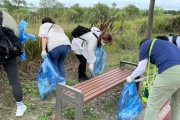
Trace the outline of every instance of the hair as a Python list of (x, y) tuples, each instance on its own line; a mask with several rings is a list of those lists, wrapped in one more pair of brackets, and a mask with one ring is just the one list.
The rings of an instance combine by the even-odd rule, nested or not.
[(156, 38), (162, 40), (169, 41), (168, 37), (164, 35), (162, 36), (156, 36)]
[(151, 38), (145, 38), (143, 39), (142, 39), (139, 45), (139, 49), (141, 45), (145, 42)]
[(106, 43), (112, 43), (112, 35), (110, 33), (106, 32), (103, 31), (100, 35), (98, 39), (98, 47), (101, 47), (102, 44), (101, 43), (102, 38), (105, 42)]
[(42, 24), (46, 23), (49, 22), (47, 23), (51, 23), (55, 24), (55, 22), (49, 17), (44, 17), (42, 20)]

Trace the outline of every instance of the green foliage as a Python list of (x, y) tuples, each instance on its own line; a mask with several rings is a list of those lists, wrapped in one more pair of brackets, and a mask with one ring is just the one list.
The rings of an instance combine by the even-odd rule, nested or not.
[(78, 5), (80, 4), (76, 4), (71, 7), (70, 8), (74, 10), (79, 14), (74, 17), (76, 17), (76, 21), (73, 22), (80, 22), (84, 20), (82, 15), (84, 15), (85, 9), (83, 9), (83, 8)]
[(73, 21), (71, 22), (76, 22), (79, 15), (77, 11), (73, 9), (69, 8), (71, 9), (67, 9), (63, 15), (62, 17), (64, 20), (62, 21), (67, 21), (68, 22)]
[(84, 114), (85, 118), (83, 119), (88, 120), (98, 120), (102, 119), (102, 117), (101, 113), (100, 113), (97, 111), (91, 108), (91, 106), (87, 105), (85, 105), (84, 108)]
[(101, 21), (108, 19), (109, 11), (109, 7), (108, 6), (104, 4), (99, 3), (97, 4), (93, 7), (93, 13), (94, 13), (96, 18), (93, 18)]
[(40, 0), (40, 4), (39, 2), (40, 6), (40, 8), (51, 8), (55, 6), (57, 2), (57, 0)]
[(25, 6), (26, 8), (26, 1), (24, 0), (4, 0), (3, 3), (5, 7), (5, 9), (6, 7), (8, 11), (11, 12), (15, 10), (16, 9), (21, 8), (21, 6)]
[(164, 15), (164, 10), (160, 7), (155, 6), (154, 15), (156, 16), (160, 16)]
[[(89, 24), (97, 20), (101, 22), (106, 21), (112, 18), (116, 18), (114, 21), (113, 28), (108, 30), (112, 33), (113, 39), (112, 45), (106, 45), (104, 46), (107, 53), (107, 62), (105, 70), (108, 71), (113, 68), (117, 68), (120, 60), (124, 60), (137, 63), (138, 61), (138, 49), (140, 40), (143, 38), (147, 28), (147, 20), (148, 10), (140, 10), (135, 7), (137, 6), (130, 5), (126, 8), (123, 9), (111, 8), (103, 4), (97, 4), (92, 7), (88, 8), (81, 7), (77, 4), (69, 8), (67, 8), (61, 3), (54, 0), (54, 4), (49, 4), (47, 3), (53, 0), (40, 0), (45, 3), (42, 4), (43, 7), (39, 8), (37, 13), (32, 13), (26, 8), (17, 8), (5, 0), (7, 3), (7, 9), (10, 14), (18, 21), (23, 18), (29, 23), (28, 27), (27, 32), (31, 33), (37, 36), (41, 22), (43, 16), (47, 15), (53, 18), (57, 24), (59, 24), (64, 30), (66, 34), (72, 41), (71, 31), (78, 25), (82, 25), (88, 27), (92, 26)], [(38, 39), (34, 42), (30, 40), (24, 45), (27, 55), (27, 61), (23, 62), (19, 62), (19, 66), (20, 78), (22, 83), (24, 96), (24, 101), (28, 108), (28, 112), (26, 113), (29, 119), (48, 120), (52, 119), (55, 114), (55, 102), (50, 98), (45, 101), (41, 101), (39, 95), (35, 76), (38, 68), (42, 64), (42, 59), (40, 56), (42, 48), (41, 47), (41, 41), (42, 40)], [(180, 32), (180, 16), (171, 16), (178, 13), (178, 11), (170, 11), (166, 12), (173, 15), (164, 15), (164, 11), (166, 11), (156, 7), (154, 20), (153, 25), (153, 35), (163, 34), (171, 32), (176, 33)], [(0, 94), (1, 99), (0, 108), (0, 119), (11, 119), (15, 120), (17, 119), (14, 115), (15, 109), (12, 110), (15, 106), (11, 89), (9, 82), (5, 74), (6, 73), (0, 74), (4, 77), (0, 81), (0, 86), (3, 85), (3, 90), (0, 89), (3, 94), (4, 95)], [(85, 120), (99, 120), (103, 119), (104, 115), (113, 116), (116, 114), (118, 97), (116, 96), (109, 101), (104, 100), (100, 100), (101, 103), (104, 103), (103, 112), (93, 108), (95, 107), (87, 104), (84, 109)], [(77, 76), (77, 70), (75, 70), (78, 65), (78, 62), (75, 62), (75, 56), (73, 52), (69, 58), (65, 61), (67, 77), (68, 77), (67, 82), (68, 85), (74, 85), (78, 83)], [(73, 119), (74, 114), (74, 110), (70, 108), (66, 108), (63, 112), (65, 117), (69, 119)]]
[(129, 5), (123, 9), (127, 14), (126, 14), (129, 19), (133, 19), (137, 18), (140, 14), (140, 9), (138, 8), (134, 5), (130, 5), (132, 4)]
[(166, 26), (168, 25), (168, 21), (166, 17), (162, 16), (155, 16), (154, 19), (153, 28), (153, 32), (156, 33), (162, 33), (166, 32)]
[(172, 33), (174, 32), (175, 33), (180, 31), (180, 15), (173, 18), (167, 20), (169, 20), (167, 26), (166, 27), (166, 31), (168, 31)]
[(74, 109), (71, 107), (67, 107), (63, 109), (63, 113), (65, 117), (69, 119), (73, 119), (74, 117)]
[(127, 17), (126, 13), (127, 15), (126, 11), (120, 11), (116, 13), (115, 16), (116, 20), (123, 20)]

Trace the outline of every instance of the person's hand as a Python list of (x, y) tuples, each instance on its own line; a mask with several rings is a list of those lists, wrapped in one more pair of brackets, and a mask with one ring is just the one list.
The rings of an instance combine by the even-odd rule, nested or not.
[(45, 58), (47, 54), (45, 50), (43, 50), (41, 54), (41, 57), (44, 59)]
[(126, 79), (128, 83), (132, 82), (133, 80), (131, 76), (128, 76)]
[(93, 70), (94, 64), (89, 64), (89, 68), (92, 72)]

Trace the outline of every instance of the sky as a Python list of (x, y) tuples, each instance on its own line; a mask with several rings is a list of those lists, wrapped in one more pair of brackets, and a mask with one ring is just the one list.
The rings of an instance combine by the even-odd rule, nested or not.
[[(115, 2), (117, 4), (116, 8), (122, 8), (130, 4), (135, 5), (137, 7), (141, 9), (149, 9), (149, 4), (150, 0), (57, 0), (60, 2), (64, 4), (65, 4), (66, 7), (71, 7), (73, 5), (78, 3), (81, 7), (92, 7), (94, 4), (101, 3), (108, 5), (110, 7), (111, 7), (113, 2)], [(180, 10), (180, 0), (156, 0), (155, 5), (156, 6), (158, 6), (166, 10)], [(25, 0), (29, 3), (33, 3), (36, 6), (38, 6), (39, 2), (39, 0)]]

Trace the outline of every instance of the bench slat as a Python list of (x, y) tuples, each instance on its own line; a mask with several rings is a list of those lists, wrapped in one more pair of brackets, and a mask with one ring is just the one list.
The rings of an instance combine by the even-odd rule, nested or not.
[(89, 95), (90, 94), (92, 94), (99, 91), (99, 90), (104, 89), (104, 91), (107, 87), (108, 89), (108, 86), (114, 86), (114, 84), (120, 83), (122, 82), (120, 82), (122, 78), (124, 81), (127, 76), (128, 75), (132, 72), (129, 72), (129, 74), (125, 73), (127, 74), (122, 74), (118, 75), (118, 74), (115, 76), (111, 76), (112, 80), (109, 81), (103, 84), (95, 86), (97, 88), (92, 89), (94, 88), (92, 86), (90, 90), (91, 91), (83, 90), (84, 96), (85, 97)]
[(93, 80), (99, 79), (99, 78), (108, 76), (110, 74), (115, 72), (116, 71), (123, 70), (125, 68), (120, 68), (122, 69), (119, 68), (112, 70), (106, 73), (104, 73), (100, 75), (95, 77), (96, 78), (91, 78), (90, 80), (83, 82), (77, 84), (72, 87), (78, 88), (86, 83), (86, 84), (93, 83), (95, 81)]
[(117, 87), (119, 85), (123, 82), (125, 81), (124, 77), (123, 79), (121, 79), (114, 83), (108, 86), (104, 89), (100, 89), (99, 91), (93, 93), (93, 94), (86, 96), (87, 95), (83, 95), (87, 97), (84, 97), (84, 103), (86, 103), (90, 101), (100, 95), (108, 91), (113, 88)]
[(122, 72), (118, 71), (117, 72), (106, 77), (105, 78), (103, 77), (100, 79), (96, 79), (98, 80), (94, 81), (94, 83), (87, 85), (86, 83), (83, 88), (82, 86), (79, 88), (80, 87), (76, 88), (80, 90), (83, 91), (84, 94), (88, 93), (86, 92), (91, 92), (93, 89), (95, 91), (96, 89), (96, 92), (99, 87), (103, 88), (111, 84), (112, 84), (120, 79), (124, 76), (127, 76), (127, 73), (125, 73), (129, 71), (126, 70)]
[(111, 81), (111, 77), (118, 75), (118, 74), (126, 72), (128, 70), (123, 69), (125, 70), (120, 69), (122, 70), (119, 69), (116, 69), (116, 71), (110, 72), (109, 73), (105, 75), (101, 75), (95, 78), (92, 78), (92, 79), (88, 81), (82, 82), (82, 84), (77, 86), (72, 86), (78, 89), (85, 90), (87, 89), (85, 88), (90, 88), (90, 86), (93, 86), (99, 84), (101, 85), (102, 82)]
[(132, 69), (128, 69), (118, 68), (118, 69), (105, 73), (106, 75), (106, 77), (104, 77), (104, 74), (103, 74), (99, 76), (94, 79), (93, 78), (89, 81), (84, 82), (80, 83), (81, 85), (76, 86), (76, 85), (72, 87), (78, 88), (76, 89), (83, 91), (84, 95), (84, 103), (86, 103), (92, 100), (98, 96), (106, 92), (122, 83), (124, 81), (125, 81), (127, 76), (131, 74), (133, 70)]

